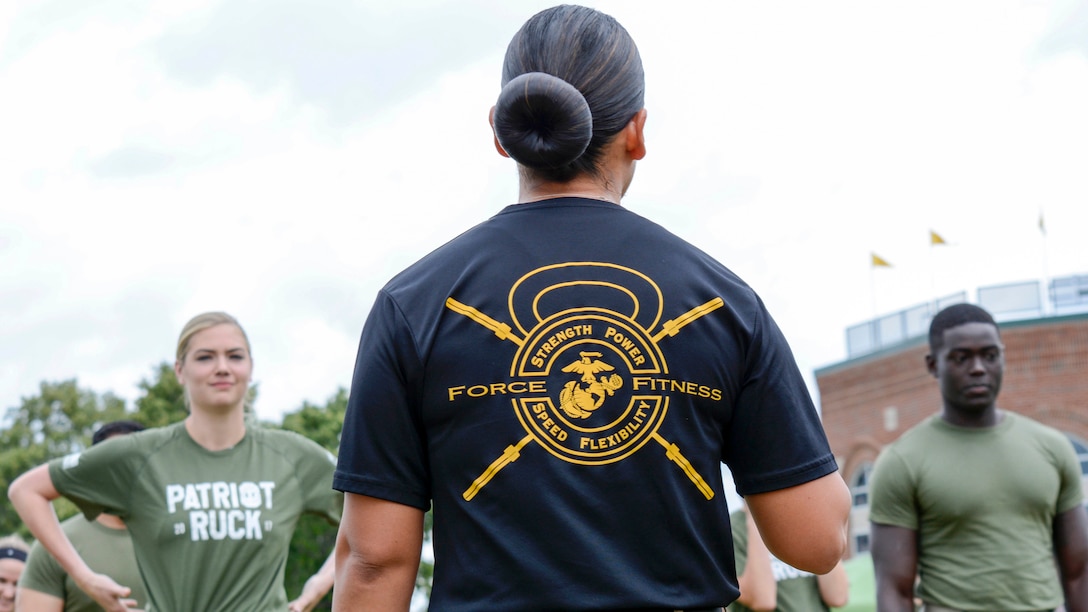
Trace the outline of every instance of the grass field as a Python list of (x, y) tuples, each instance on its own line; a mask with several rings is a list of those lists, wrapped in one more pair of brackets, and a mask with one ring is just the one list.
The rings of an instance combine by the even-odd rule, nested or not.
[(874, 612), (876, 608), (875, 601), (875, 583), (871, 557), (867, 554), (854, 557), (845, 563), (850, 582), (850, 594), (847, 606), (834, 609), (838, 611), (853, 612)]

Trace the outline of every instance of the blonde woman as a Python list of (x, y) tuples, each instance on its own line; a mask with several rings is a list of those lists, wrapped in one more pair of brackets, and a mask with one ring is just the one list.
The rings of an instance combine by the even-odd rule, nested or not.
[[(283, 578), (289, 542), (300, 514), (315, 513), (338, 522), (342, 499), (331, 488), (334, 457), (314, 442), (290, 432), (247, 426), (244, 407), (253, 367), (249, 340), (237, 320), (223, 312), (211, 312), (195, 316), (183, 329), (178, 342), (175, 372), (186, 393), (191, 414), (181, 423), (137, 433), (37, 467), (11, 483), (10, 500), (32, 532), (74, 580), (108, 612), (131, 609), (130, 588), (90, 569), (69, 542), (50, 508), (50, 501), (62, 495), (75, 502), (89, 519), (104, 511), (123, 518), (132, 536), (136, 558), (148, 592), (151, 611), (199, 610), (207, 612), (244, 610), (280, 612), (288, 607)], [(291, 604), (305, 610), (314, 602)]]

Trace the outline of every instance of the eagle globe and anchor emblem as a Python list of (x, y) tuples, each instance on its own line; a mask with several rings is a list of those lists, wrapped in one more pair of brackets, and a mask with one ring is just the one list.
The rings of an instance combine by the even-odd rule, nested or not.
[(680, 332), (684, 327), (724, 304), (719, 296), (661, 324), (663, 303), (660, 288), (648, 277), (636, 270), (613, 264), (593, 262), (570, 262), (538, 268), (520, 278), (509, 291), (508, 303), (511, 326), (449, 296), (445, 306), (518, 346), (509, 374), (513, 380), (525, 382), (533, 392), (511, 399), (512, 408), (527, 435), (510, 445), (472, 482), (462, 497), (470, 502), (499, 472), (517, 460), (525, 446), (535, 441), (558, 460), (589, 466), (620, 462), (653, 441), (663, 449), (665, 458), (678, 466), (708, 501), (715, 493), (675, 444), (664, 438), (658, 430), (668, 412), (670, 398), (651, 382), (669, 373), (659, 342)]
[(580, 381), (568, 381), (560, 393), (560, 408), (569, 418), (582, 419), (588, 417), (601, 406), (607, 396), (613, 395), (616, 390), (622, 387), (622, 378), (615, 373), (608, 377), (595, 378), (596, 373), (604, 371), (612, 371), (616, 368), (596, 359), (604, 355), (599, 351), (580, 351), (580, 359), (563, 368), (562, 372), (574, 372), (582, 375)]

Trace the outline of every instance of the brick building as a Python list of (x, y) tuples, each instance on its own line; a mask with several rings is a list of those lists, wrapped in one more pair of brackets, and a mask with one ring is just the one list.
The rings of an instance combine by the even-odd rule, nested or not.
[[(816, 371), (825, 428), (843, 475), (853, 492), (853, 509), (851, 515), (851, 554), (869, 550), (868, 481), (872, 465), (881, 449), (924, 418), (940, 410), (940, 393), (935, 379), (926, 371), (924, 358), (928, 351), (928, 340), (917, 324), (912, 337)], [(1088, 313), (1073, 314), (999, 322), (1002, 338), (1006, 348), (1006, 370), (997, 406), (1031, 417), (1066, 433), (1079, 454), (1083, 474), (1088, 475)]]

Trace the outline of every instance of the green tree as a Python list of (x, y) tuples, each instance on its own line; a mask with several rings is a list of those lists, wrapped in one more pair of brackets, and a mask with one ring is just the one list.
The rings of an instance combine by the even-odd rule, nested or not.
[[(13, 480), (26, 471), (49, 460), (83, 450), (90, 446), (93, 432), (105, 422), (132, 417), (126, 411), (125, 401), (110, 393), (99, 395), (92, 391), (80, 388), (75, 379), (59, 382), (42, 382), (37, 395), (22, 398), (20, 406), (8, 408), (2, 421), (6, 428), (0, 431), (0, 493), (6, 501), (8, 487)], [(0, 533), (18, 532), (29, 537), (18, 516), (8, 503), (0, 505)], [(56, 507), (59, 515), (66, 518), (75, 512), (74, 507), (66, 501), (58, 500)]]
[[(304, 514), (300, 519), (291, 542), (285, 576), (285, 586), (290, 600), (296, 597), (309, 577), (316, 573), (335, 545), (337, 528), (319, 517)], [(314, 441), (335, 454), (339, 446), (339, 438), (347, 405), (347, 390), (341, 387), (326, 402), (324, 406), (318, 406), (305, 401), (298, 410), (284, 415), (282, 428), (298, 433)], [(331, 609), (331, 596), (326, 596), (316, 609)]]
[[(292, 540), (285, 580), (289, 597), (297, 596), (306, 580), (317, 571), (335, 545), (337, 529), (318, 517), (302, 516)], [(306, 402), (297, 411), (283, 415), (283, 428), (302, 434), (335, 454), (339, 450), (340, 436), (347, 407), (348, 391), (341, 387), (326, 402), (323, 407)], [(434, 563), (424, 558), (417, 577), (417, 589), (429, 597)], [(431, 516), (429, 512), (425, 518), (425, 540), (430, 542)], [(326, 596), (316, 609), (331, 609), (331, 596)]]
[(152, 377), (142, 379), (137, 386), (144, 393), (135, 401), (136, 412), (133, 418), (148, 427), (160, 427), (183, 420), (188, 414), (183, 387), (178, 381), (171, 363), (164, 361), (152, 368)]

